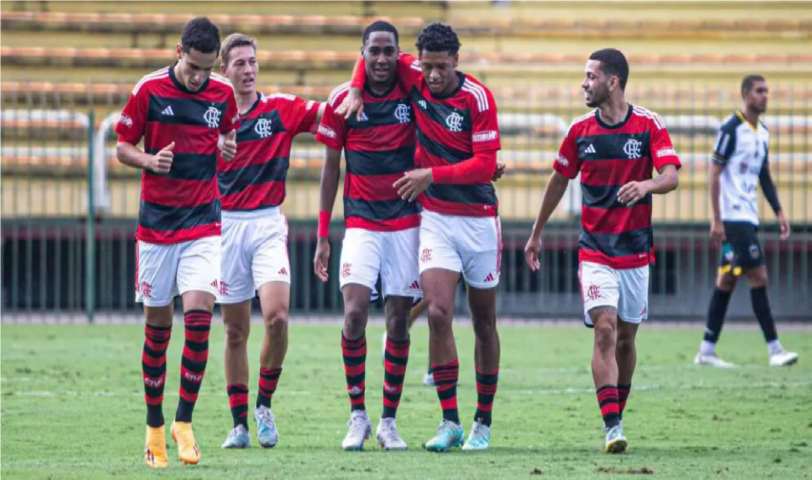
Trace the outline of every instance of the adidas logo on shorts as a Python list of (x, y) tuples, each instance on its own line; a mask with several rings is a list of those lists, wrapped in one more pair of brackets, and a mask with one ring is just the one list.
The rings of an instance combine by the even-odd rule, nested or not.
[(419, 284), (417, 280), (415, 280), (410, 286), (409, 288), (415, 290), (419, 290), (420, 288)]
[(288, 273), (285, 267), (283, 267), (278, 271), (278, 275), (287, 276), (288, 276)]

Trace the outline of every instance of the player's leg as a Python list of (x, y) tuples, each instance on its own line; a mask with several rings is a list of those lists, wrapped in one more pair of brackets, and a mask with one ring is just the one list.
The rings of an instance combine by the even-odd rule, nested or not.
[(381, 260), (381, 232), (373, 232), (361, 229), (348, 229), (345, 234), (340, 263), (340, 281), (344, 302), (344, 319), (341, 342), (345, 374), (351, 409), (347, 433), (341, 445), (346, 450), (363, 450), (364, 441), (371, 436), (372, 427), (365, 406), (365, 372), (367, 352), (367, 345), (365, 331), (367, 325), (371, 293), (379, 275)]
[[(409, 325), (410, 330), (416, 321), (426, 311), (428, 304), (424, 297), (422, 297), (415, 301), (413, 299), (413, 305), (410, 311), (408, 323)], [(435, 386), (430, 364), (430, 359), (429, 359), (426, 372), (424, 376), (423, 385), (426, 386)]]
[(616, 270), (619, 284), (617, 335), (615, 355), (618, 369), (618, 378), (617, 382), (619, 418), (621, 421), (630, 392), (637, 359), (636, 350), (636, 336), (640, 323), (648, 319), (649, 266), (636, 268)]
[(633, 376), (635, 370), (637, 358), (636, 351), (636, 336), (639, 324), (627, 322), (620, 318), (617, 325), (616, 359), (618, 367), (618, 395), (619, 417), (622, 421), (623, 412), (630, 394)]
[[(725, 368), (734, 365), (721, 359), (717, 356), (715, 348), (720, 336), (729, 302), (735, 288), (740, 269), (736, 263), (735, 253), (730, 243), (724, 243), (722, 247), (719, 269), (715, 287), (713, 292), (708, 310), (706, 326), (704, 337), (694, 361), (698, 365), (705, 365)], [(730, 232), (735, 236), (735, 232)]]
[(203, 238), (182, 244), (178, 266), (177, 284), (183, 301), (185, 341), (181, 365), (180, 398), (171, 433), (178, 446), (178, 455), (182, 462), (188, 464), (196, 464), (200, 457), (200, 450), (196, 442), (192, 429), (192, 416), (207, 365), (212, 312), (218, 291), (221, 263), (221, 240), (219, 236)]
[(615, 270), (609, 267), (589, 262), (581, 262), (579, 275), (586, 313), (585, 323), (593, 328), (594, 338), (592, 362), (593, 381), (596, 388), (598, 402), (606, 431), (606, 451), (613, 453), (624, 451), (627, 445), (620, 422), (618, 383), (618, 368), (616, 356), (617, 332), (617, 309), (619, 297), (619, 281)]
[(162, 408), (166, 374), (166, 351), (169, 345), (173, 320), (173, 300), (178, 257), (178, 246), (148, 244), (140, 241), (135, 244), (136, 254), (136, 302), (143, 303), (145, 316), (145, 338), (142, 355), (142, 372), (147, 410), (147, 425), (144, 458), (148, 466), (155, 468), (166, 468), (168, 464), (166, 445), (165, 421)]
[(462, 259), (451, 236), (459, 230), (454, 226), (455, 218), (424, 211), (420, 231), (420, 268), (421, 284), (428, 307), (430, 369), (434, 379), (443, 414), (443, 418), (434, 437), (423, 445), (430, 451), (444, 451), (463, 444), (464, 433), (459, 418), (457, 400), (457, 384), (459, 376), (459, 363), (452, 326), (455, 293), (462, 269)]
[[(767, 269), (762, 260), (760, 265), (746, 269), (745, 272), (749, 282), (752, 307), (757, 318), (767, 344), (769, 356), (769, 365), (774, 366), (783, 366), (795, 364), (798, 359), (798, 353), (786, 351), (778, 339), (775, 323), (771, 311), (767, 294)], [(761, 259), (760, 248), (754, 243), (759, 252), (758, 257)]]

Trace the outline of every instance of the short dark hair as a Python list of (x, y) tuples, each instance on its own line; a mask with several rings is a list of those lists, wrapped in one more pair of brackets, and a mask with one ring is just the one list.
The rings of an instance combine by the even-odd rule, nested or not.
[(446, 51), (451, 55), (458, 54), (461, 44), (457, 35), (450, 26), (445, 25), (441, 23), (432, 23), (425, 27), (419, 36), (416, 44), (419, 54), (425, 51), (436, 52), (441, 52)]
[(186, 23), (182, 29), (181, 38), (181, 48), (184, 53), (189, 53), (192, 48), (202, 53), (219, 53), (220, 45), (220, 35), (218, 27), (211, 22), (207, 17), (196, 17)]
[(366, 27), (363, 33), (362, 42), (364, 46), (372, 33), (379, 32), (386, 32), (394, 34), (395, 44), (399, 46), (399, 36), (397, 28), (392, 24), (386, 21), (381, 20), (377, 20)]
[(623, 53), (616, 49), (610, 48), (594, 51), (588, 59), (601, 62), (601, 68), (606, 75), (613, 75), (618, 77), (621, 90), (625, 90), (629, 75), (629, 66), (626, 58)]
[(744, 77), (741, 84), (741, 88), (742, 94), (751, 91), (757, 82), (766, 82), (766, 79), (762, 75), (756, 74), (751, 74)]

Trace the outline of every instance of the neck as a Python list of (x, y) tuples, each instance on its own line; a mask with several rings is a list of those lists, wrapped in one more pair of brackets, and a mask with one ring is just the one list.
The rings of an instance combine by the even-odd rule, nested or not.
[(253, 105), (257, 99), (257, 93), (255, 89), (249, 93), (236, 93), (236, 99), (238, 107), (240, 114), (246, 113)]
[(753, 109), (749, 108), (746, 106), (742, 111), (745, 118), (753, 127), (757, 126), (759, 121), (760, 114)]
[(620, 123), (627, 117), (629, 105), (624, 96), (620, 96), (618, 97), (612, 97), (603, 104), (598, 107), (601, 120), (609, 125), (615, 125)]
[(367, 78), (367, 83), (371, 91), (378, 95), (384, 94), (391, 89), (396, 80), (395, 78), (385, 82), (375, 82), (370, 75)]
[(173, 72), (174, 76), (178, 81), (180, 83), (185, 87), (188, 89), (188, 87), (185, 83), (182, 77), (180, 76), (179, 71), (179, 62), (176, 62), (174, 66), (173, 67)]
[(442, 95), (448, 95), (455, 91), (459, 85), (460, 81), (456, 71), (454, 71), (451, 79), (445, 90), (442, 93)]

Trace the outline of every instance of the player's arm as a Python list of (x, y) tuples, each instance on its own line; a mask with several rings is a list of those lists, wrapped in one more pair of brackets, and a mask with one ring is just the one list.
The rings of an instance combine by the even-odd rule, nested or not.
[(175, 146), (175, 142), (173, 142), (162, 149), (155, 154), (149, 154), (144, 152), (136, 146), (128, 142), (120, 140), (117, 144), (116, 149), (116, 156), (120, 163), (135, 168), (152, 171), (156, 173), (168, 173), (171, 168), (173, 160), (173, 154), (172, 150)]
[(318, 228), (317, 235), (317, 246), (314, 261), (314, 271), (317, 277), (326, 282), (329, 278), (328, 269), (330, 252), (328, 239), (331, 217), (338, 190), (340, 178), (340, 171), (341, 151), (325, 146), (325, 162), (322, 169), (320, 183)]
[[(359, 121), (363, 112), (362, 92), (366, 81), (366, 64), (362, 55), (354, 66), (349, 93), (340, 107), (336, 111), (339, 115), (343, 115), (346, 120), (354, 113)], [(406, 92), (409, 92), (414, 84), (419, 81), (422, 74), (419, 61), (413, 56), (407, 53), (400, 51), (398, 56), (396, 80)]]
[(768, 159), (768, 155), (766, 156), (759, 175), (759, 182), (765, 197), (778, 219), (780, 229), (781, 239), (786, 240), (790, 233), (790, 225), (784, 214), (777, 192), (777, 190), (771, 176)]
[(659, 175), (655, 178), (641, 182), (633, 181), (622, 186), (617, 195), (618, 201), (630, 207), (648, 194), (665, 194), (675, 190), (678, 186), (679, 180), (677, 171), (682, 167), (667, 130), (659, 117), (655, 113), (655, 118), (651, 120), (650, 131), (650, 147), (653, 164)]
[(137, 147), (145, 132), (149, 101), (149, 93), (146, 87), (135, 87), (126, 104), (115, 127), (115, 132), (120, 136), (116, 148), (116, 157), (122, 164), (135, 168), (153, 171), (157, 173), (168, 173), (171, 167), (173, 158), (172, 150), (175, 146), (174, 141), (154, 154), (145, 152)]
[(224, 121), (221, 122), (218, 140), (218, 148), (221, 152), (221, 156), (226, 162), (230, 162), (236, 155), (237, 151), (236, 134), (240, 124), (240, 119), (239, 110), (236, 101), (235, 95), (229, 95), (227, 102)]
[(712, 215), (711, 228), (710, 236), (713, 242), (718, 245), (727, 240), (721, 217), (720, 201), (721, 187), (720, 177), (728, 162), (735, 151), (736, 145), (736, 133), (735, 128), (732, 129), (724, 126), (718, 131), (716, 142), (712, 154), (709, 169), (709, 191)]
[(326, 103), (324, 102), (319, 102), (315, 120), (313, 122), (311, 126), (310, 133), (316, 134), (319, 126), (323, 117), (324, 111), (325, 113)]

